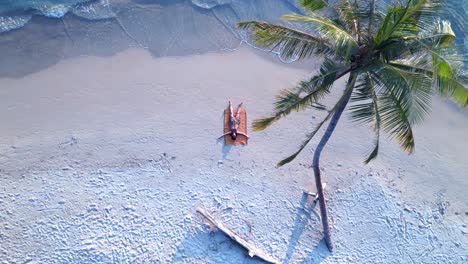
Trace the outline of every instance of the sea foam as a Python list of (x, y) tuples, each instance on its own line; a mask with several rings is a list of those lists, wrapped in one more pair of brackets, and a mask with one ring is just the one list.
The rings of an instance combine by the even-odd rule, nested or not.
[(227, 4), (231, 3), (231, 0), (192, 0), (191, 2), (195, 5), (202, 8), (209, 9), (220, 5)]
[(71, 12), (76, 15), (83, 18), (90, 20), (94, 20), (107, 19), (115, 17), (117, 15), (111, 10), (109, 0), (98, 0), (100, 1), (91, 2), (87, 3), (79, 4), (72, 9)]
[(29, 22), (32, 17), (31, 15), (23, 15), (19, 16), (0, 16), (0, 33), (6, 32), (9, 31), (23, 27), (25, 24)]
[(62, 17), (70, 10), (71, 6), (63, 4), (54, 4), (52, 5), (48, 4), (46, 5), (38, 6), (37, 9), (40, 13), (41, 14), (47, 17), (56, 18), (60, 18)]

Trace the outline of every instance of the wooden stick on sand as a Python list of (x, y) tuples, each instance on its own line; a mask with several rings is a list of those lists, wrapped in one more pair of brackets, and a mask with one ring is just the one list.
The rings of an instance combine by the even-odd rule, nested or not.
[(244, 239), (240, 237), (234, 232), (228, 228), (222, 223), (215, 219), (210, 213), (205, 210), (201, 208), (197, 208), (196, 211), (206, 218), (209, 222), (216, 226), (217, 228), (228, 236), (233, 240), (248, 250), (249, 257), (253, 257), (256, 256), (260, 258), (269, 263), (279, 264), (280, 262), (254, 246), (250, 243)]

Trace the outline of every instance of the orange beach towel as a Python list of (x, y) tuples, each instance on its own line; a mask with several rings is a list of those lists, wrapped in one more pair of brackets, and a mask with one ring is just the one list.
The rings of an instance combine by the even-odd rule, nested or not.
[[(248, 143), (248, 139), (246, 136), (238, 134), (236, 140), (232, 140), (232, 139), (229, 134), (225, 136), (224, 135), (225, 144), (228, 145), (247, 145)], [(240, 113), (240, 122), (239, 126), (238, 131), (247, 135), (248, 135), (247, 130), (247, 114), (245, 110), (246, 109), (241, 109), (239, 115)], [(229, 123), (230, 112), (227, 108), (224, 112), (224, 133), (226, 133), (230, 132)]]

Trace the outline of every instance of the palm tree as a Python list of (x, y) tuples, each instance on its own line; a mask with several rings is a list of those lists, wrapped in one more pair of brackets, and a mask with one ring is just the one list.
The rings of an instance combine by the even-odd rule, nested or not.
[[(273, 116), (253, 121), (254, 130), (262, 130), (293, 111), (299, 111), (310, 107), (327, 111), (325, 118), (309, 133), (297, 152), (279, 162), (279, 167), (292, 161), (306, 146), (321, 128), (328, 122), (327, 127), (314, 152), (312, 165), (319, 199), (321, 217), (326, 245), (331, 252), (332, 245), (319, 165), (321, 153), (332, 134), (343, 112), (350, 102), (351, 118), (357, 122), (370, 124), (375, 132), (374, 146), (365, 160), (366, 164), (378, 156), (381, 130), (397, 141), (407, 153), (413, 152), (415, 144), (412, 126), (422, 121), (430, 109), (431, 97), (435, 92), (450, 98), (464, 107), (468, 107), (468, 91), (465, 85), (467, 79), (463, 72), (463, 57), (458, 55), (452, 43), (455, 37), (449, 22), (437, 18), (442, 4), (440, 0), (406, 0), (407, 3), (370, 0), (300, 0), (306, 15), (290, 14), (282, 17), (284, 23), (280, 25), (265, 22), (249, 21), (238, 23), (239, 28), (249, 32), (256, 45), (278, 51), (282, 58), (304, 60), (316, 54), (324, 59), (318, 73), (307, 80), (302, 81), (295, 87), (281, 91), (274, 104), (275, 110)], [(319, 103), (331, 90), (334, 83), (346, 75), (348, 79), (344, 92), (330, 109)]]

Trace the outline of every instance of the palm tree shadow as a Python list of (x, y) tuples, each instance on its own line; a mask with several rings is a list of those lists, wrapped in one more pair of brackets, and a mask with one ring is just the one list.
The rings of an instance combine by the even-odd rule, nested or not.
[(325, 243), (324, 239), (322, 239), (309, 254), (303, 261), (301, 264), (317, 263), (321, 263), (323, 259), (324, 259), (331, 255)]
[(295, 226), (290, 238), (285, 258), (283, 263), (289, 263), (296, 247), (303, 232), (306, 226), (310, 219), (313, 213), (319, 221), (320, 217), (315, 211), (315, 207), (316, 203), (314, 203), (314, 197), (305, 193), (302, 194), (301, 205), (297, 210), (295, 222)]
[(198, 230), (194, 233), (188, 234), (178, 246), (174, 255), (169, 263), (200, 263), (201, 260), (204, 263), (234, 263), (257, 264), (262, 264), (265, 262), (258, 258), (252, 258), (249, 256), (244, 248), (223, 233), (218, 231), (217, 232), (209, 231), (204, 228), (203, 230)]

